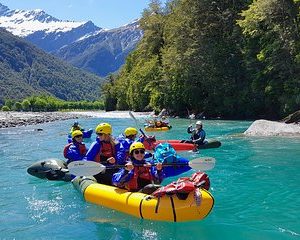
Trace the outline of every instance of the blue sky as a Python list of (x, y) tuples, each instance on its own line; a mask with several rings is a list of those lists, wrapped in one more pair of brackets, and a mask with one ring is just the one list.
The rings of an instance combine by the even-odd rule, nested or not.
[(91, 20), (95, 24), (100, 27), (109, 29), (119, 27), (131, 22), (141, 16), (143, 9), (147, 8), (150, 0), (0, 0), (0, 3), (12, 9), (22, 9), (27, 10), (38, 9), (42, 9), (52, 16), (62, 20), (85, 21)]

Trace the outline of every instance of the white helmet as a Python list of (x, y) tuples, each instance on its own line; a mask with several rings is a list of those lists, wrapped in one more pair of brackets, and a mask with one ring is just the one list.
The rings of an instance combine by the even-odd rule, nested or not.
[(202, 127), (202, 122), (200, 121), (198, 121), (197, 120), (196, 125), (201, 125)]

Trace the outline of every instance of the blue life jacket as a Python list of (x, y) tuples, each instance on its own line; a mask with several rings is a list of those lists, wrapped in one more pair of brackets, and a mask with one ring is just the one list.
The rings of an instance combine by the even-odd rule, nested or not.
[[(191, 168), (188, 164), (189, 160), (178, 156), (174, 148), (168, 143), (161, 143), (156, 146), (156, 147), (154, 151), (154, 162), (160, 162), (164, 164), (175, 164), (174, 166), (164, 166), (163, 169), (166, 178), (167, 177), (176, 176), (183, 173), (188, 171), (192, 169)], [(177, 166), (176, 167), (176, 163), (181, 164), (187, 164), (184, 166)]]

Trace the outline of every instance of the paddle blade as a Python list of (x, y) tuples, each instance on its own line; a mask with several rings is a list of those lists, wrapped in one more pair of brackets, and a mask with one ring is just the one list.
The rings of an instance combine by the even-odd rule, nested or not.
[(200, 157), (202, 158), (197, 158), (190, 161), (189, 164), (190, 167), (196, 170), (203, 171), (205, 171), (213, 169), (215, 165), (216, 160), (214, 159), (216, 158), (208, 157)]
[(105, 166), (99, 163), (92, 161), (74, 161), (68, 164), (68, 168), (70, 173), (76, 176), (92, 176), (97, 174), (101, 172), (105, 169)]

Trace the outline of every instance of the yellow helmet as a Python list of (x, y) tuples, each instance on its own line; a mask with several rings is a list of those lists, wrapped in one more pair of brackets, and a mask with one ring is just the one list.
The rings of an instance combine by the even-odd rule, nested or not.
[(125, 129), (124, 133), (126, 137), (132, 135), (136, 135), (138, 133), (137, 129), (132, 127), (129, 127)]
[(110, 124), (106, 123), (103, 123), (99, 124), (96, 128), (96, 134), (101, 133), (107, 134), (111, 134), (112, 132), (112, 128)]
[(80, 136), (81, 135), (82, 137), (83, 133), (79, 130), (74, 130), (76, 131), (73, 131), (71, 135), (72, 135), (72, 139), (73, 138), (77, 136)]
[(130, 149), (130, 155), (132, 152), (133, 151), (137, 149), (144, 149), (145, 150), (144, 144), (140, 142), (135, 142), (131, 144)]

